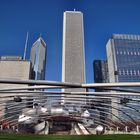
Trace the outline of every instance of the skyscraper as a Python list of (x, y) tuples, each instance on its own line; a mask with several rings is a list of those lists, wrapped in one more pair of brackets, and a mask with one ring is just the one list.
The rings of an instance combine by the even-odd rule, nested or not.
[(46, 44), (42, 38), (43, 37), (39, 37), (35, 43), (33, 45), (31, 49), (30, 59), (31, 61), (31, 68), (32, 74), (31, 79), (38, 80), (43, 80), (45, 79), (45, 75), (46, 59)]
[[(107, 44), (107, 57), (108, 63), (109, 77), (109, 81), (112, 82), (140, 82), (140, 44), (140, 35), (130, 35), (118, 34), (114, 34), (112, 38), (110, 39), (109, 40)], [(118, 115), (121, 115), (119, 111)], [(128, 96), (128, 98), (132, 98), (130, 97)], [(123, 113), (122, 115), (124, 115)], [(136, 115), (135, 116), (136, 118)]]
[[(108, 67), (107, 60), (94, 60), (93, 64), (94, 74), (94, 82), (97, 83), (107, 83), (109, 82), (108, 75)], [(107, 109), (109, 110), (109, 107), (107, 107), (103, 105), (102, 104), (102, 108), (98, 109), (100, 116), (100, 120), (101, 122), (105, 120), (110, 116), (106, 114), (103, 112), (108, 110)], [(102, 103), (106, 104), (110, 102), (110, 99), (106, 99), (102, 100)], [(100, 89), (95, 89), (96, 92), (104, 92), (104, 90)]]
[(140, 55), (140, 35), (130, 35), (114, 34), (112, 39), (109, 40), (107, 44), (107, 54), (109, 70), (109, 78), (110, 82), (139, 82), (140, 80), (140, 61), (139, 63)]
[(93, 66), (94, 72), (94, 82), (97, 83), (108, 83), (109, 82), (108, 79), (109, 81), (108, 76), (108, 69), (107, 60), (94, 60)]
[[(29, 80), (30, 78), (30, 61), (23, 60), (22, 57), (18, 56), (1, 56), (0, 59), (0, 78), (3, 79), (8, 79), (25, 80)], [(17, 104), (17, 108), (21, 108), (21, 110), (17, 109), (18, 110), (14, 109), (12, 110), (7, 108), (11, 103), (12, 102), (11, 98), (7, 98), (9, 97), (5, 98), (2, 98), (1, 101), (2, 102), (4, 102), (3, 105), (1, 103), (0, 110), (0, 117), (2, 117), (2, 115), (6, 114), (7, 117), (10, 116), (15, 113), (15, 115), (17, 119), (20, 112), (21, 114), (22, 108), (22, 103), (21, 106)], [(18, 88), (26, 87), (27, 86), (28, 88), (28, 85), (12, 84), (2, 84), (1, 82), (0, 87), (0, 89)], [(9, 94), (10, 96), (14, 96), (18, 94), (16, 93), (11, 94), (10, 92), (7, 94), (1, 93), (1, 95), (2, 97), (6, 96), (5, 97)], [(23, 94), (21, 93), (19, 93), (18, 96)], [(16, 104), (17, 103), (13, 104), (16, 105)], [(25, 95), (24, 93), (23, 95)], [(12, 120), (12, 117), (11, 118)]]
[[(82, 12), (76, 11), (66, 11), (65, 13), (64, 11), (63, 22), (63, 47), (62, 66), (62, 82), (79, 83), (85, 83), (85, 65), (84, 46), (84, 33), (83, 20), (83, 16)], [(66, 89), (66, 91), (84, 91), (84, 89)]]

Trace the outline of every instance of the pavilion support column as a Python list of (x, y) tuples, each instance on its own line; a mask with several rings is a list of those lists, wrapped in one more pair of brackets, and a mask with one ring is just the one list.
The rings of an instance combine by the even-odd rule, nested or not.
[(128, 132), (128, 126), (125, 126), (125, 132)]
[(139, 125), (137, 125), (136, 128), (136, 132), (139, 132)]
[(3, 125), (0, 125), (0, 130), (3, 130)]
[(119, 127), (117, 127), (116, 130), (119, 131)]
[(15, 126), (12, 126), (12, 130), (15, 131)]

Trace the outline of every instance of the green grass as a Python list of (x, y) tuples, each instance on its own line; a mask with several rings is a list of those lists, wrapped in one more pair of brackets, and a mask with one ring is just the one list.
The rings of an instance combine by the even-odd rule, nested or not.
[(13, 134), (0, 134), (0, 140), (140, 140), (140, 135), (102, 135), (98, 136), (96, 135), (82, 136), (78, 136), (62, 135), (21, 135), (17, 134), (19, 135)]

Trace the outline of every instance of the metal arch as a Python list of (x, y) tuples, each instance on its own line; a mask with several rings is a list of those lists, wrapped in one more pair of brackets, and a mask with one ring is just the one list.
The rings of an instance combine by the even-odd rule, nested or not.
[(20, 93), (31, 93), (42, 94), (40, 93), (45, 94), (57, 94), (70, 95), (74, 95), (72, 94), (77, 95), (89, 95), (87, 96), (92, 95), (98, 96), (105, 95), (129, 95), (140, 96), (140, 94), (138, 93), (133, 92), (135, 93), (132, 92), (114, 92), (116, 93), (108, 92), (69, 92), (55, 91), (0, 91), (0, 94), (10, 94), (17, 93), (15, 94)]
[[(122, 98), (120, 97), (115, 97), (118, 98)], [(27, 98), (27, 95), (26, 96)], [(38, 96), (39, 96), (39, 95), (38, 94)], [(114, 98), (114, 95), (113, 96)], [(9, 96), (8, 95), (8, 97), (9, 97)], [(10, 95), (10, 97), (11, 97), (11, 96)], [(28, 97), (29, 97), (29, 96), (28, 95)], [(130, 107), (129, 106), (129, 108), (130, 108)], [(132, 108), (132, 107), (131, 106), (131, 108)], [(133, 107), (133, 109), (134, 109), (134, 108)], [(138, 112), (138, 111), (137, 110), (137, 112)]]
[[(6, 121), (7, 123), (10, 123), (11, 121), (14, 121), (17, 120), (17, 118), (15, 119), (8, 121), (9, 118), (13, 118), (13, 117), (19, 116), (19, 114), (16, 114), (13, 116), (8, 117), (0, 121)], [(27, 111), (23, 112), (26, 113)], [(30, 110), (33, 109), (32, 108)], [(24, 109), (24, 108), (23, 108)], [(18, 111), (18, 110), (17, 111)], [(29, 110), (28, 110), (29, 111)]]
[[(99, 111), (104, 113), (106, 113), (104, 114), (110, 115), (110, 114), (117, 118), (120, 122), (117, 122), (123, 126), (125, 126), (122, 120), (114, 114), (113, 113), (109, 111), (105, 112), (103, 111)], [(110, 123), (115, 126), (117, 125), (113, 124), (112, 120), (109, 118), (106, 119), (110, 120), (110, 122), (103, 120), (100, 121), (104, 121)], [(90, 109), (88, 110), (93, 111), (93, 109)]]
[[(128, 114), (121, 110), (111, 106), (112, 108), (117, 110), (121, 112), (127, 116), (135, 123), (135, 120)], [(74, 98), (73, 96), (72, 98)], [(108, 104), (107, 106), (109, 106)], [(67, 99), (66, 98), (66, 100), (67, 100)], [(105, 105), (105, 104), (104, 103), (104, 105)], [(128, 108), (129, 108), (129, 107), (128, 106)]]
[[(40, 81), (28, 81), (24, 80), (26, 81), (20, 81), (19, 84), (25, 84), (27, 83), (39, 85), (41, 84), (43, 85), (50, 85), (50, 88), (81, 88), (100, 88), (104, 86), (105, 87), (109, 89), (109, 87), (127, 87), (131, 85), (133, 87), (139, 87), (140, 85), (140, 83), (115, 83), (99, 84), (78, 84), (64, 83), (60, 82)], [(103, 93), (84, 92), (53, 92), (48, 91), (47, 94), (64, 94), (67, 101), (68, 98), (66, 97), (65, 96), (73, 94), (77, 95), (82, 94), (82, 97), (81, 95), (78, 97), (77, 98), (75, 97), (78, 101), (79, 98), (81, 102), (84, 97), (84, 102), (86, 98), (87, 99), (88, 99), (92, 96), (89, 96), (90, 95), (94, 96), (98, 96), (100, 98), (99, 96), (105, 96), (107, 97), (112, 96), (114, 98), (120, 98), (114, 96), (121, 95), (131, 95), (140, 96), (139, 91), (133, 91), (133, 93), (128, 93), (128, 90), (127, 93), (109, 93), (106, 95), (105, 95), (106, 93), (105, 92)], [(16, 93), (20, 93), (22, 92), (26, 94), (27, 93), (44, 93), (45, 95), (46, 91), (44, 92), (39, 91), (35, 92), (29, 91), (18, 91), (16, 92), (11, 92), (10, 94)], [(117, 108), (114, 108), (120, 111), (127, 116), (132, 120), (133, 124), (137, 125), (136, 124), (135, 120), (128, 114), (125, 112)], [(17, 81), (8, 81), (13, 84), (17, 84), (19, 82)], [(128, 108), (136, 111), (137, 110), (129, 106)], [(5, 92), (0, 91), (2, 92), (0, 94), (6, 94), (6, 90)], [(87, 97), (85, 98), (85, 95), (87, 95), (90, 97), (89, 98)], [(42, 86), (38, 86), (39, 90), (41, 87)], [(107, 104), (107, 106), (108, 106), (110, 107), (111, 106)], [(44, 88), (46, 88), (48, 87), (44, 86)], [(117, 101), (116, 104), (119, 104)], [(6, 83), (6, 82), (7, 81), (3, 82)], [(30, 88), (35, 88), (33, 87), (32, 87)], [(127, 90), (123, 91), (126, 92), (126, 91)], [(111, 108), (113, 108), (112, 105)], [(2, 82), (1, 80), (0, 82)], [(21, 89), (23, 90), (23, 88)], [(14, 90), (16, 90), (15, 88)], [(9, 93), (8, 91), (7, 93)], [(41, 94), (40, 96), (42, 96)], [(71, 101), (72, 99), (69, 101)], [(137, 112), (139, 112), (138, 110)]]
[[(102, 103), (104, 105), (108, 106), (116, 110), (121, 112), (127, 116), (133, 121), (131, 122), (132, 124), (137, 124), (135, 122), (133, 119), (130, 115), (119, 109), (116, 108), (108, 105), (108, 104), (104, 104)], [(102, 108), (97, 106), (97, 108)], [(68, 99), (66, 99), (67, 101)], [(81, 100), (80, 101), (81, 101)], [(96, 105), (95, 105), (96, 106)], [(120, 119), (120, 118), (119, 119)]]
[[(31, 95), (24, 95), (24, 96), (23, 95), (20, 95), (20, 97), (32, 97)], [(85, 98), (85, 96), (81, 97), (81, 96), (78, 97), (78, 96), (75, 96), (71, 98), (76, 98), (77, 97), (77, 98)], [(57, 96), (53, 96), (53, 95), (49, 96), (47, 95), (47, 97), (57, 97)], [(13, 97), (13, 96), (7, 96), (3, 98), (9, 98), (9, 97)], [(92, 96), (88, 96), (88, 97), (86, 97), (86, 98), (91, 98)], [(121, 97), (116, 97), (116, 98), (121, 98)], [(110, 97), (114, 97), (114, 95), (113, 96), (110, 96)], [(40, 96), (39, 94), (38, 96)], [(62, 97), (61, 95), (60, 97)], [(36, 96), (34, 98), (35, 98)], [(44, 96), (44, 95), (43, 95)], [(109, 96), (108, 96), (109, 97)]]
[[(116, 115), (110, 112), (107, 113), (114, 115), (114, 116)], [(73, 106), (72, 104), (66, 104), (65, 102), (66, 105)], [(93, 112), (94, 109), (87, 108), (89, 109), (87, 110), (92, 110)], [(69, 102), (71, 103), (73, 101), (70, 100)], [(77, 104), (77, 106), (82, 106), (78, 104)], [(90, 105), (86, 105), (84, 106), (89, 106), (90, 108)], [(124, 124), (123, 123), (125, 122), (121, 123), (123, 126)], [(55, 100), (56, 102), (58, 101), (56, 100)], [(118, 119), (120, 119), (119, 116)], [(104, 112), (105, 113), (106, 115), (106, 112)], [(79, 101), (81, 101), (80, 99)], [(108, 109), (107, 107), (106, 109)], [(54, 102), (53, 101), (53, 103), (54, 103)], [(75, 103), (75, 102), (74, 101), (74, 103)], [(81, 107), (81, 109), (82, 109), (82, 108)], [(100, 110), (100, 112), (101, 112), (101, 111)], [(102, 112), (103, 112), (103, 111), (102, 110)]]
[(81, 84), (77, 83), (61, 82), (53, 81), (37, 80), (23, 80), (7, 79), (0, 79), (0, 83), (15, 84), (34, 85), (42, 85), (57, 86), (61, 86), (76, 88), (91, 88), (106, 87), (140, 87), (140, 82), (131, 82), (127, 83), (129, 82), (113, 83), (95, 83)]
[[(100, 125), (101, 123), (104, 127), (104, 125), (109, 127), (110, 126), (106, 124), (109, 123), (110, 125), (110, 122), (108, 122), (104, 120), (103, 120), (105, 123), (100, 122)], [(12, 120), (6, 122), (11, 124), (11, 122), (13, 122), (17, 120), (18, 119), (16, 119)], [(69, 117), (73, 117), (73, 118), (77, 117), (76, 118), (79, 116), (75, 116), (75, 117), (73, 115), (69, 115)], [(87, 119), (94, 119), (91, 117), (84, 117)], [(46, 114), (44, 118), (46, 118), (47, 115)], [(114, 127), (116, 126), (112, 123), (112, 124)], [(27, 113), (25, 112), (27, 111), (23, 112), (23, 113)], [(94, 122), (96, 121), (98, 120), (94, 120)], [(78, 118), (82, 119), (81, 118), (81, 117)], [(41, 116), (40, 118), (42, 118)], [(29, 110), (28, 109), (28, 111), (29, 111)]]
[(107, 87), (107, 88), (112, 87), (140, 87), (140, 82), (122, 82), (118, 83), (96, 83), (82, 84), (82, 88), (94, 88)]
[[(121, 106), (129, 109), (133, 109), (132, 110), (137, 112), (140, 113), (140, 111), (135, 108), (132, 107), (125, 104), (124, 103), (124, 107), (121, 103), (117, 102), (111, 102), (119, 105), (121, 105)], [(121, 98), (123, 97), (119, 97), (115, 96), (115, 98)], [(106, 101), (104, 102), (108, 102), (110, 101)], [(109, 97), (111, 97), (110, 95)], [(114, 97), (113, 95), (112, 97)], [(94, 98), (93, 100), (95, 100)], [(99, 100), (98, 102), (100, 102)]]
[(132, 89), (120, 88), (116, 87), (118, 88), (107, 88), (109, 87), (103, 88), (104, 87), (99, 87), (94, 89), (105, 91), (114, 91), (127, 92), (140, 93), (140, 91)]
[[(124, 108), (125, 107), (126, 107), (135, 111), (139, 113), (140, 115), (140, 110), (136, 110), (138, 109), (131, 107), (133, 106), (129, 106), (126, 104), (124, 104)], [(118, 104), (123, 106), (122, 104), (116, 102), (112, 102)]]
[[(15, 106), (16, 107), (16, 111), (17, 109), (17, 105), (19, 104), (14, 104), (13, 106), (13, 104), (10, 106), (7, 107), (11, 109), (11, 107)], [(18, 107), (20, 110), (21, 108), (21, 103), (18, 103), (20, 104), (20, 107)], [(26, 102), (24, 102), (24, 103), (28, 103)], [(23, 105), (23, 101), (22, 103)], [(25, 105), (25, 107), (26, 107), (26, 106)]]
[[(129, 117), (132, 121), (130, 121), (132, 124), (138, 125), (136, 124), (135, 120), (130, 115), (119, 109), (116, 108), (114, 107), (111, 107), (113, 109), (117, 110), (118, 111), (122, 112), (124, 114)], [(119, 118), (120, 117), (114, 116), (117, 117), (119, 120), (122, 120), (122, 118)], [(97, 108), (100, 108), (101, 109), (102, 108), (97, 106)], [(106, 106), (106, 104), (102, 104)], [(95, 105), (96, 106), (96, 105)], [(123, 118), (124, 119), (124, 118)], [(124, 123), (124, 122), (123, 123)]]
[(35, 90), (46, 89), (57, 89), (66, 88), (63, 86), (27, 86), (23, 87), (18, 87), (10, 88), (6, 88), (0, 89), (0, 92), (15, 91), (18, 91), (23, 90), (21, 91), (25, 90), (25, 91), (29, 90), (33, 90), (37, 89)]
[[(132, 120), (132, 123), (136, 125), (136, 123), (134, 119), (128, 114), (121, 110), (112, 106), (107, 105), (109, 104), (100, 103), (103, 105), (111, 107), (111, 108), (121, 112), (127, 116)], [(95, 103), (95, 106), (97, 106), (97, 108), (101, 108), (103, 107), (98, 107)]]
[(81, 84), (77, 83), (62, 82), (52, 81), (38, 80), (22, 80), (8, 79), (1, 79), (0, 77), (0, 83), (13, 84), (29, 85), (42, 85), (57, 86), (63, 86), (71, 88), (80, 88), (83, 86)]
[[(124, 119), (122, 120), (122, 118), (119, 118), (119, 117), (110, 111), (105, 111), (107, 112), (101, 111), (99, 112), (108, 113), (112, 115), (117, 118), (120, 122), (117, 123), (119, 123), (123, 125), (125, 125), (123, 124), (126, 122), (122, 121), (125, 120), (127, 120), (123, 118)], [(103, 108), (96, 106), (98, 107), (95, 108), (101, 109)], [(104, 108), (106, 110), (108, 110), (108, 108)]]
[(131, 82), (127, 83), (129, 82), (123, 83), (124, 82), (120, 83), (98, 83), (82, 84), (77, 83), (61, 82), (52, 81), (38, 80), (23, 80), (7, 79), (0, 79), (0, 83), (16, 84), (31, 85), (43, 85), (56, 86), (60, 86), (60, 87), (62, 86), (70, 88), (99, 88), (106, 87), (104, 88), (115, 87), (140, 87), (140, 82)]
[[(18, 108), (21, 109), (21, 106)], [(17, 107), (16, 110), (17, 112)], [(15, 106), (17, 106), (16, 104)], [(9, 111), (8, 113), (10, 113)], [(25, 101), (25, 103), (26, 103), (26, 102)], [(25, 106), (26, 108), (26, 105)]]

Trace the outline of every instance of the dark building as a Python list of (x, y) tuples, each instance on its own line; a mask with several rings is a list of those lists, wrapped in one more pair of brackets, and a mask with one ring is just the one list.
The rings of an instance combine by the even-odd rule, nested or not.
[[(107, 60), (94, 60), (93, 64), (94, 74), (94, 82), (97, 83), (107, 83), (109, 82), (108, 75), (108, 67)], [(104, 103), (100, 105), (98, 106), (103, 107), (98, 110), (100, 114), (100, 121), (104, 123), (104, 122), (108, 117), (109, 116), (105, 113), (103, 112), (106, 111), (105, 107), (106, 106), (102, 105), (108, 103), (110, 103), (110, 100), (108, 99), (102, 99), (102, 103)], [(104, 92), (104, 90), (99, 89), (95, 89), (96, 92)]]
[(108, 71), (107, 60), (94, 60), (93, 66), (94, 72), (94, 82), (97, 83), (107, 83), (109, 81), (108, 76)]

